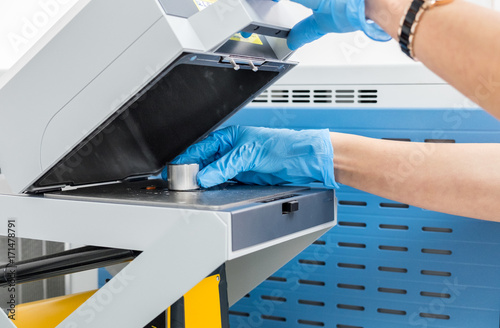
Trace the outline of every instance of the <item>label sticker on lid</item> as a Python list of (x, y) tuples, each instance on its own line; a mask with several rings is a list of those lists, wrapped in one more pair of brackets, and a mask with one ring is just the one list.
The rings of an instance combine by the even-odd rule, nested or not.
[(251, 36), (247, 38), (245, 38), (240, 34), (242, 33), (237, 33), (231, 37), (230, 40), (244, 42), (261, 45), (263, 45), (262, 41), (261, 40), (257, 34), (251, 34)]
[(193, 0), (195, 4), (200, 11), (206, 8), (217, 1), (218, 0)]

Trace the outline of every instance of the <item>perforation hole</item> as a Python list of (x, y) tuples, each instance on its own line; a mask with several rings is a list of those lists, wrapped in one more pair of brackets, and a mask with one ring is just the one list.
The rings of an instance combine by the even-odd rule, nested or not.
[(265, 320), (278, 321), (282, 322), (286, 322), (286, 318), (285, 317), (281, 317), (268, 315), (261, 315), (261, 318)]
[(326, 325), (323, 322), (307, 320), (299, 319), (298, 322), (300, 324), (312, 326), (318, 326), (322, 327)]
[(325, 282), (321, 281), (307, 280), (300, 279), (299, 281), (298, 279), (299, 284), (309, 285), (318, 286), (325, 286)]
[(380, 138), (383, 140), (398, 141), (411, 142), (411, 139), (409, 138)]
[(238, 311), (229, 310), (228, 314), (229, 313), (231, 315), (239, 316), (244, 317), (249, 317), (250, 315), (250, 314), (246, 312), (242, 312)]
[(379, 313), (395, 315), (406, 315), (406, 311), (390, 309), (378, 308), (377, 311)]
[(310, 90), (292, 90), (292, 102), (295, 103), (310, 103), (311, 99)]
[(380, 245), (378, 248), (381, 250), (393, 251), (406, 252), (408, 251), (408, 249), (407, 247), (395, 246)]
[(409, 205), (408, 204), (396, 203), (391, 203), (386, 202), (382, 203), (379, 203), (380, 207), (385, 208), (393, 208), (404, 209), (408, 209), (409, 207)]
[(321, 240), (317, 240), (313, 242), (313, 244), (318, 245), (326, 245), (326, 242)]
[(404, 225), (385, 224), (380, 224), (379, 227), (379, 228), (383, 229), (400, 230), (408, 230), (409, 228), (408, 226)]
[(391, 288), (379, 287), (378, 290), (378, 292), (389, 293), (395, 294), (399, 294), (403, 295), (407, 294), (407, 290), (401, 289)]
[(266, 300), (277, 302), (286, 302), (287, 300), (286, 298), (282, 297), (278, 297), (266, 295), (262, 295), (261, 298), (261, 299)]
[(445, 320), (449, 320), (450, 318), (450, 316), (448, 315), (437, 314), (427, 313), (420, 313), (420, 317), (427, 318), (438, 319)]
[(361, 264), (343, 263), (339, 263), (336, 265), (340, 268), (357, 269), (365, 269), (366, 267), (366, 266)]
[(314, 90), (313, 93), (313, 98), (314, 103), (332, 103), (332, 90)]
[(409, 271), (405, 268), (389, 267), (381, 266), (377, 268), (379, 269), (377, 270), (384, 272), (402, 273), (406, 273)]
[(271, 90), (271, 102), (276, 103), (287, 103), (289, 100), (289, 91), (285, 89), (281, 90)]
[(252, 101), (252, 102), (259, 103), (267, 103), (268, 101), (268, 97), (269, 91), (267, 90), (265, 90)]
[(367, 203), (362, 201), (351, 201), (341, 200), (337, 203), (340, 205), (349, 206), (367, 206)]
[(363, 311), (366, 309), (362, 306), (351, 305), (345, 304), (337, 304), (337, 308), (341, 309), (357, 311)]
[(359, 243), (355, 243), (339, 242), (338, 245), (339, 247), (354, 248), (362, 248), (362, 249), (366, 248), (366, 245), (364, 244)]
[(318, 301), (306, 300), (299, 299), (298, 302), (299, 304), (315, 306), (319, 306), (321, 307), (325, 306), (325, 303), (323, 302)]
[(355, 102), (354, 97), (355, 99), (354, 90), (336, 90), (335, 93), (335, 102), (338, 103), (353, 103)]
[(452, 255), (452, 251), (451, 250), (433, 249), (427, 249), (425, 248), (421, 250), (422, 253), (429, 254), (446, 255)]
[(372, 103), (370, 104), (375, 104), (377, 103), (378, 95), (377, 96), (378, 91), (376, 90), (358, 90), (358, 96), (357, 94), (358, 103), (362, 103), (367, 104)]
[(268, 277), (266, 280), (270, 281), (281, 282), (287, 282), (287, 279), (282, 277), (270, 276), (272, 277)]
[(247, 294), (243, 297), (246, 298), (250, 298), (250, 294)]
[(451, 295), (447, 293), (444, 293), (428, 292), (423, 291), (419, 293), (421, 294), (419, 295), (427, 297), (444, 298), (451, 298)]
[(365, 228), (367, 226), (366, 223), (360, 222), (355, 222), (343, 221), (339, 221), (338, 224), (340, 226), (352, 227)]
[(452, 275), (450, 272), (441, 271), (427, 270), (421, 270), (421, 274), (423, 275), (440, 276), (444, 277), (448, 277)]
[(340, 283), (336, 285), (339, 288), (355, 290), (365, 290), (365, 286), (360, 285), (346, 284)]
[(422, 227), (422, 231), (426, 232), (430, 232), (447, 233), (451, 233), (454, 231), (450, 228), (432, 227)]
[(345, 325), (343, 325), (345, 324), (338, 324), (337, 323), (336, 328), (364, 328), (361, 326)]
[(302, 259), (299, 259), (299, 263), (303, 264), (312, 265), (316, 265), (323, 266), (327, 264), (323, 261), (311, 260)]
[(454, 143), (457, 142), (453, 139), (425, 139), (424, 142), (429, 143)]

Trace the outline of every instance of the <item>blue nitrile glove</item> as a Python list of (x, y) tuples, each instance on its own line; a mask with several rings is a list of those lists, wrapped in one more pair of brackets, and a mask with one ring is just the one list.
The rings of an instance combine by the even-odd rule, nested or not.
[(373, 22), (367, 20), (365, 16), (365, 0), (291, 0), (307, 7), (313, 10), (313, 14), (294, 26), (288, 37), (288, 45), (291, 50), (296, 50), (305, 44), (313, 41), (330, 32), (338, 33), (351, 32), (359, 30), (363, 31), (368, 37), (376, 41), (387, 41), (392, 38), (381, 28)]
[[(199, 163), (201, 170), (198, 175), (198, 181), (201, 186), (206, 188), (217, 185), (234, 178), (239, 181), (247, 184), (272, 185), (287, 183), (296, 183), (303, 184), (318, 181), (329, 187), (338, 187), (334, 179), (333, 160), (333, 149), (328, 130), (306, 130), (298, 131), (286, 129), (277, 129), (236, 126), (230, 126), (212, 133), (205, 139), (189, 148), (181, 155), (175, 158), (172, 163), (177, 164)], [(166, 168), (162, 173), (162, 177), (166, 180)]]

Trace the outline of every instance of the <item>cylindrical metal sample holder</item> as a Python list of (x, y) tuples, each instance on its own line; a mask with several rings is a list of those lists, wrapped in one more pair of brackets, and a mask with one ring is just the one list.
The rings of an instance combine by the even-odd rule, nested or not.
[(182, 191), (195, 190), (200, 188), (197, 182), (197, 175), (199, 171), (199, 164), (168, 164), (167, 169), (167, 185), (169, 190), (178, 191)]

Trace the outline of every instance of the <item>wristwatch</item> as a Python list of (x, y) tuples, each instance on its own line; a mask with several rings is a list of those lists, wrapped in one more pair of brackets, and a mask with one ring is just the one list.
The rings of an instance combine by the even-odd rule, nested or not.
[(402, 18), (398, 34), (399, 36), (399, 43), (401, 48), (403, 52), (411, 58), (414, 59), (413, 46), (413, 39), (421, 17), (425, 11), (434, 7), (437, 6), (448, 4), (455, 0), (413, 0), (407, 11), (405, 16)]

